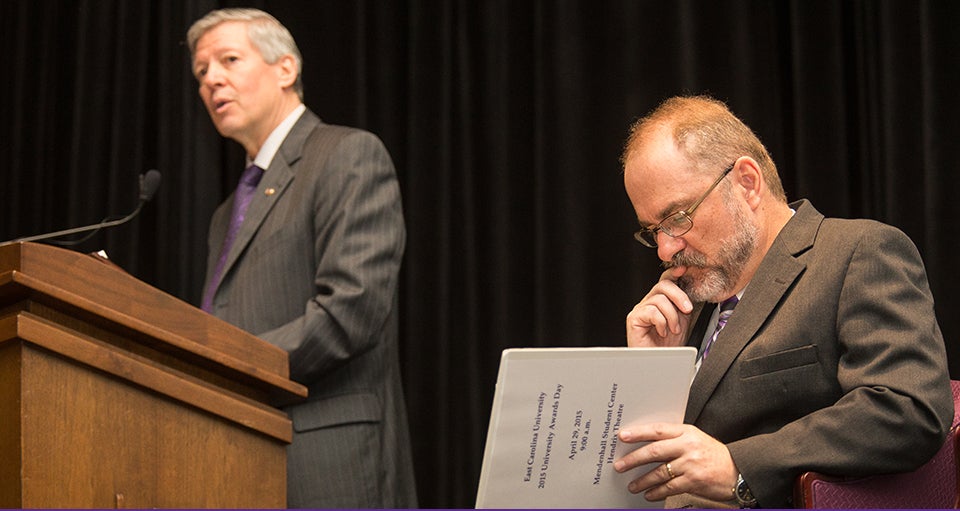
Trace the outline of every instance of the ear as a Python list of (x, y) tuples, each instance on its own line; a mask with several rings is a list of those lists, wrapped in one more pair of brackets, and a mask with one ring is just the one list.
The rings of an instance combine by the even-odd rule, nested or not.
[(275, 68), (277, 71), (279, 81), (279, 85), (284, 89), (292, 87), (296, 81), (298, 75), (298, 71), (294, 57), (288, 54), (282, 56), (275, 64)]
[(763, 173), (758, 163), (752, 157), (744, 156), (736, 160), (733, 171), (735, 182), (739, 187), (744, 195), (745, 199), (752, 209), (756, 209), (759, 205), (761, 201), (761, 192), (765, 185)]

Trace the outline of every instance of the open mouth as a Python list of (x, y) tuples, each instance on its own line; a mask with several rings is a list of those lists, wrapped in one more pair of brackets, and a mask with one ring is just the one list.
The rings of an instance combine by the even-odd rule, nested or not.
[(223, 99), (213, 100), (214, 112), (221, 113), (230, 102), (231, 101)]

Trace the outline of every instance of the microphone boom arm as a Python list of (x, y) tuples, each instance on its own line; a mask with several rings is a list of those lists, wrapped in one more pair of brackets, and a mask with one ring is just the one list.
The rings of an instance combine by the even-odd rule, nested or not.
[(14, 239), (1, 244), (21, 242), (26, 242), (45, 239), (57, 238), (65, 236), (118, 225), (128, 222), (139, 213), (146, 201), (141, 201), (133, 212), (122, 218), (116, 220), (63, 230), (55, 232)]
[[(139, 203), (133, 212), (120, 219), (107, 221), (106, 219), (99, 223), (86, 226), (73, 228), (50, 233), (47, 233), (0, 242), (0, 246), (20, 242), (25, 242), (63, 237), (68, 235), (97, 230), (122, 224), (128, 222), (138, 214), (146, 202), (152, 199), (159, 186), (161, 178), (159, 171), (152, 169), (140, 176), (140, 199)], [(71, 245), (79, 243), (88, 238), (83, 238), (79, 240), (71, 242), (62, 242)]]

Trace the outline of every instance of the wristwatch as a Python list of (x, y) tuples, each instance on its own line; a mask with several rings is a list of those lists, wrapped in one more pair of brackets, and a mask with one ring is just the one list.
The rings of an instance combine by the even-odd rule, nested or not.
[(742, 474), (738, 474), (737, 481), (733, 489), (733, 493), (741, 508), (755, 508), (757, 505), (757, 500), (753, 495), (749, 487), (743, 478)]

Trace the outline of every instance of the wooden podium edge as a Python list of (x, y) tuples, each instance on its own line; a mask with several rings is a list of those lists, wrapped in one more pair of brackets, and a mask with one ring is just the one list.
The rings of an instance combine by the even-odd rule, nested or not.
[(265, 384), (274, 396), (276, 405), (281, 406), (300, 401), (308, 395), (304, 386), (274, 373), (261, 370), (234, 357), (158, 327), (134, 317), (119, 312), (19, 271), (14, 270), (0, 275), (0, 284), (11, 282), (50, 298), (91, 313), (118, 325), (147, 335), (184, 352), (192, 354), (214, 362), (234, 372)]
[(0, 343), (20, 339), (112, 375), (146, 389), (163, 395), (287, 443), (292, 442), (292, 422), (283, 412), (225, 389), (217, 387), (182, 372), (161, 366), (146, 358), (130, 353), (81, 333), (69, 330), (28, 312), (21, 312), (0, 319)]

